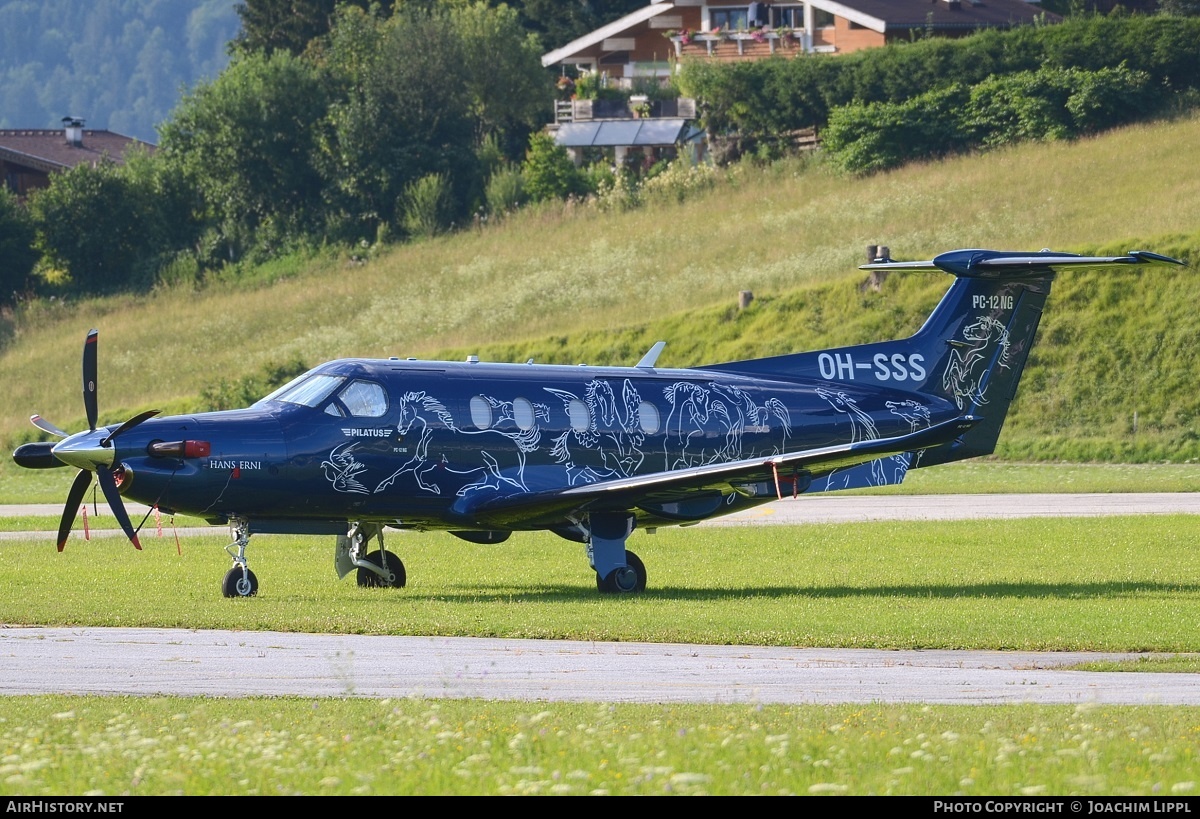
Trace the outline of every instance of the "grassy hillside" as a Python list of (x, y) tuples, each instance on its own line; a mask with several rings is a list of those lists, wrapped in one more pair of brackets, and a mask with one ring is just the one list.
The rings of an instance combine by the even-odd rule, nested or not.
[[(36, 411), (70, 429), (82, 426), (78, 357), (88, 328), (100, 328), (100, 407), (105, 420), (120, 420), (141, 408), (187, 409), (206, 385), (258, 372), (265, 365), (301, 358), (309, 364), (341, 356), (459, 357), (475, 352), (485, 359), (632, 363), (659, 337), (669, 342), (660, 363), (680, 366), (907, 334), (916, 328), (950, 281), (945, 275), (891, 277), (880, 292), (862, 289), (865, 245), (886, 244), (895, 258), (921, 258), (959, 247), (1119, 252), (1139, 248), (1189, 256), (1194, 264), (1181, 273), (1070, 276), (1056, 283), (1022, 393), (1002, 441), (1002, 453), (1014, 457), (1179, 461), (1200, 456), (1195, 430), (1198, 403), (1195, 386), (1200, 290), (1194, 260), (1200, 259), (1200, 117), (1131, 128), (1076, 143), (1038, 145), (910, 167), (864, 180), (841, 179), (815, 163), (783, 163), (767, 169), (740, 168), (708, 195), (681, 205), (611, 215), (580, 207), (521, 213), (506, 224), (387, 251), (363, 264), (331, 253), (302, 268), (282, 263), (261, 272), (258, 285), (221, 284), (76, 303), (39, 305), (18, 316), (0, 358), (0, 439), (10, 444), (30, 436), (29, 414)], [(750, 310), (736, 311), (738, 290), (756, 294)]]

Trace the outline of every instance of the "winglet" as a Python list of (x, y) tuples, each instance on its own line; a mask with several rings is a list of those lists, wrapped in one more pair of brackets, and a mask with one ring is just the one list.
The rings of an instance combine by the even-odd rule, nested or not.
[(655, 367), (658, 358), (667, 343), (660, 340), (654, 344), (636, 365), (637, 368), (646, 368), (651, 369)]

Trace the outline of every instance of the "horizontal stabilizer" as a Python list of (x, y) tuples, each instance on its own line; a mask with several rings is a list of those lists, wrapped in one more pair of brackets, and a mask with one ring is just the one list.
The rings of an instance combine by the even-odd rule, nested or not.
[(1185, 265), (1183, 261), (1147, 251), (1131, 251), (1125, 256), (1085, 256), (1044, 250), (1037, 253), (967, 249), (944, 253), (928, 261), (900, 262), (887, 261), (869, 263), (859, 267), (863, 270), (897, 272), (939, 270), (961, 277), (978, 278), (1020, 278), (1026, 276), (1038, 276), (1070, 270), (1091, 271), (1145, 265)]

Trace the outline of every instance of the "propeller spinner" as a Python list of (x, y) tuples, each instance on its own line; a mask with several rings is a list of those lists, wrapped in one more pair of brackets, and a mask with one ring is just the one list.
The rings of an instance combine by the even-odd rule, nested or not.
[(91, 482), (90, 472), (94, 472), (105, 498), (122, 529), (136, 549), (142, 549), (137, 534), (133, 527), (118, 490), (116, 475), (121, 466), (115, 463), (114, 439), (157, 414), (158, 410), (145, 411), (129, 419), (112, 432), (96, 428), (98, 414), (97, 391), (97, 330), (93, 329), (87, 335), (83, 352), (83, 399), (89, 430), (71, 435), (37, 415), (31, 416), (31, 422), (45, 433), (64, 439), (56, 443), (42, 442), (23, 445), (14, 452), (14, 459), (19, 465), (31, 468), (48, 468), (65, 465), (77, 466), (79, 470), (70, 488), (58, 531), (57, 549), (61, 552), (64, 548), (84, 496)]

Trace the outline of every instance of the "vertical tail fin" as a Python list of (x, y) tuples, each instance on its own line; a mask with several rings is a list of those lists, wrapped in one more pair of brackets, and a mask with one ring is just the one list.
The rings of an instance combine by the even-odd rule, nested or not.
[(917, 334), (905, 339), (714, 365), (702, 368), (816, 383), (821, 388), (836, 388), (865, 405), (884, 399), (886, 408), (876, 407), (881, 416), (902, 415), (904, 406), (919, 408), (926, 423), (934, 414), (970, 416), (980, 421), (955, 442), (922, 452), (921, 466), (992, 453), (1029, 355), (1043, 309), (1055, 275), (1066, 270), (1096, 271), (1152, 265), (1183, 265), (1179, 260), (1144, 251), (1133, 251), (1122, 257), (1088, 257), (1049, 251), (1013, 252), (968, 249), (945, 253), (929, 261), (907, 262), (881, 261), (861, 266), (863, 270), (896, 272), (940, 270), (955, 275), (955, 280)]
[(905, 353), (909, 361), (916, 357), (926, 368), (929, 376), (917, 390), (953, 402), (963, 413), (983, 420), (956, 442), (923, 452), (919, 464), (925, 466), (992, 453), (1021, 378), (1054, 277), (1063, 270), (1099, 270), (1141, 265), (1179, 265), (1180, 261), (1138, 250), (1121, 257), (1088, 257), (1053, 252), (1021, 253), (980, 250), (961, 250), (940, 255), (931, 261), (912, 264), (883, 262), (862, 266), (871, 270), (939, 269), (957, 276), (956, 280), (922, 328), (913, 337), (890, 346), (916, 348)]

